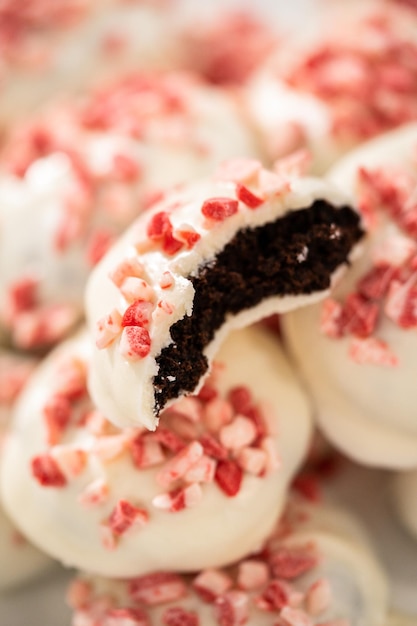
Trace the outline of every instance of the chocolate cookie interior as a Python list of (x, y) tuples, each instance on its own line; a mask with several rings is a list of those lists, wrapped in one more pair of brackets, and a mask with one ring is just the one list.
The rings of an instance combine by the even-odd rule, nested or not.
[(345, 262), (350, 251), (363, 235), (358, 214), (347, 206), (336, 208), (323, 200), (317, 200), (311, 207), (290, 212), (273, 222), (251, 229), (247, 228), (239, 231), (231, 242), (208, 264), (200, 267), (196, 275), (189, 277), (195, 289), (195, 296), (192, 315), (184, 317), (171, 327), (172, 343), (162, 350), (156, 360), (159, 366), (158, 375), (154, 378), (155, 396), (155, 412), (157, 416), (168, 401), (179, 396), (181, 392), (192, 392), (208, 368), (208, 362), (203, 352), (227, 317), (253, 307), (271, 296), (282, 296), (308, 294), (328, 289), (332, 273)]

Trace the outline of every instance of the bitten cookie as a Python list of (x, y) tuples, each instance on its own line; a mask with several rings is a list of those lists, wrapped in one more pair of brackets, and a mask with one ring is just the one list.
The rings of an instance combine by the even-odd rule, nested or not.
[(241, 160), (226, 163), (216, 178), (176, 190), (135, 222), (103, 259), (91, 275), (86, 294), (86, 309), (91, 331), (96, 337), (97, 348), (94, 353), (89, 384), (94, 401), (110, 420), (121, 426), (141, 424), (152, 430), (156, 428), (161, 411), (179, 397), (199, 390), (221, 343), (232, 329), (248, 325), (275, 312), (283, 312), (324, 298), (337, 276), (348, 263), (363, 234), (359, 217), (336, 187), (318, 179), (290, 176), (287, 171), (274, 172), (263, 169), (257, 161)]

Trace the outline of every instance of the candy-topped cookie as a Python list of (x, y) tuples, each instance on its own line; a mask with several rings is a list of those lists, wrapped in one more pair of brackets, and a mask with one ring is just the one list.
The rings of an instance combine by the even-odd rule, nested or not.
[(306, 454), (311, 434), (310, 406), (276, 339), (261, 329), (254, 328), (234, 333), (226, 342), (217, 356), (211, 375), (199, 395), (181, 399), (164, 412), (161, 425), (153, 434), (142, 427), (120, 430), (114, 427), (90, 400), (86, 385), (91, 359), (91, 338), (85, 333), (60, 345), (36, 371), (19, 402), (12, 427), (4, 447), (2, 463), (2, 489), (5, 506), (17, 524), (34, 542), (63, 563), (106, 576), (136, 576), (162, 569), (170, 571), (190, 571), (227, 564), (258, 548), (272, 529), (283, 508), (289, 483)]
[(322, 303), (290, 314), (283, 319), (283, 327), (288, 344), (311, 391), (316, 404), (317, 421), (327, 437), (346, 454), (363, 463), (388, 468), (408, 468), (417, 466), (417, 428), (415, 375), (417, 363), (417, 286), (417, 203), (417, 125), (413, 124), (362, 146), (347, 156), (331, 170), (328, 177), (353, 195), (369, 231), (364, 244), (364, 253), (347, 272), (331, 296)]
[(86, 294), (87, 318), (97, 346), (94, 354), (89, 384), (93, 399), (110, 420), (121, 426), (141, 424), (152, 430), (157, 426), (160, 413), (179, 397), (198, 391), (222, 341), (232, 329), (248, 325), (275, 312), (283, 312), (325, 297), (333, 282), (347, 264), (363, 234), (359, 217), (336, 187), (321, 180), (288, 174), (291, 162), (281, 163), (282, 170), (268, 171), (253, 159), (226, 162), (216, 176), (199, 184), (179, 188), (138, 219), (109, 252), (91, 275)]
[(224, 159), (256, 153), (256, 146), (233, 98), (219, 89), (207, 85), (194, 76), (181, 73), (148, 74), (137, 73), (115, 80), (82, 97), (52, 106), (16, 128), (0, 154), (0, 329), (12, 344), (24, 349), (42, 349), (59, 341), (82, 315), (82, 299), (88, 274), (118, 235), (146, 208), (172, 186), (205, 175)]
[(417, 119), (417, 47), (415, 35), (417, 30), (417, 16), (399, 5), (374, 1), (337, 3), (328, 7), (317, 33), (311, 34), (307, 25), (296, 32), (258, 72), (245, 90), (245, 97), (249, 112), (263, 137), (265, 147), (272, 159), (281, 157), (288, 152), (304, 146), (312, 152), (314, 172), (324, 172), (342, 155), (364, 141)]
[(67, 600), (74, 612), (72, 626), (149, 626), (153, 625), (176, 626), (317, 626), (383, 626), (387, 615), (388, 590), (385, 576), (359, 523), (345, 511), (320, 504), (312, 505), (290, 499), (284, 515), (260, 551), (250, 554), (228, 568), (212, 568), (199, 571), (190, 576), (160, 571), (149, 575), (119, 581), (81, 575), (73, 581), (68, 591)]

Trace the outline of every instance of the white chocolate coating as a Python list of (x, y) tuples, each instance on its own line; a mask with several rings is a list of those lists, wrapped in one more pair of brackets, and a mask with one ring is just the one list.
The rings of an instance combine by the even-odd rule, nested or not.
[[(138, 469), (132, 460), (129, 443), (144, 430), (118, 431), (108, 424), (109, 437), (95, 435), (90, 427), (76, 424), (91, 406), (87, 397), (83, 399), (69, 425), (56, 445), (47, 445), (44, 411), (51, 394), (51, 374), (59, 371), (64, 359), (88, 365), (91, 346), (85, 334), (60, 345), (34, 375), (19, 404), (13, 426), (3, 453), (2, 484), (4, 501), (8, 511), (25, 533), (37, 544), (64, 563), (106, 576), (127, 577), (162, 569), (189, 571), (229, 563), (258, 548), (271, 531), (282, 509), (288, 484), (304, 456), (311, 433), (309, 406), (280, 348), (272, 337), (257, 328), (235, 334), (226, 342), (219, 356), (222, 369), (213, 382), (221, 397), (238, 384), (249, 389), (265, 416), (269, 431), (271, 454), (278, 457), (263, 477), (244, 471), (240, 490), (232, 497), (226, 496), (215, 481), (190, 486), (201, 492), (201, 499), (193, 505), (172, 513), (154, 504), (155, 497), (167, 490), (157, 479), (162, 467), (160, 459), (151, 467)], [(148, 512), (148, 522), (142, 527), (133, 526), (123, 536), (115, 537), (113, 549), (109, 549), (102, 533), (116, 506), (122, 499)], [(33, 458), (46, 452), (55, 459), (67, 478), (66, 486), (42, 486), (31, 473)], [(80, 503), (80, 497), (99, 480), (106, 490), (102, 501), (90, 506)], [(71, 460), (67, 456), (74, 450), (84, 452), (83, 465), (70, 476)], [(126, 442), (112, 455), (111, 450), (115, 440)], [(104, 455), (110, 445), (109, 461)]]
[[(222, 221), (209, 223), (201, 211), (204, 201), (213, 198), (226, 198), (236, 202), (237, 183), (212, 180), (179, 189), (137, 220), (102, 260), (90, 277), (86, 293), (86, 312), (91, 330), (96, 334), (98, 323), (116, 309), (123, 315), (127, 307), (126, 299), (108, 276), (127, 260), (138, 259), (143, 266), (143, 278), (147, 284), (155, 307), (149, 327), (150, 350), (148, 355), (138, 360), (128, 360), (122, 353), (120, 333), (118, 337), (102, 349), (95, 350), (89, 385), (95, 403), (111, 421), (120, 426), (128, 426), (139, 422), (154, 431), (158, 421), (155, 415), (153, 378), (158, 372), (157, 357), (164, 348), (172, 343), (170, 329), (174, 323), (192, 314), (195, 290), (189, 277), (197, 274), (200, 268), (209, 264), (240, 230), (247, 228), (251, 229), (276, 220), (293, 211), (311, 206), (315, 200), (324, 199), (337, 209), (344, 204), (345, 198), (335, 187), (315, 178), (296, 178), (289, 180), (262, 170), (252, 175), (250, 191), (263, 201), (256, 209), (249, 208), (240, 201), (236, 212)], [(224, 324), (217, 330), (213, 340), (206, 345), (203, 352), (210, 364), (222, 342), (231, 330), (246, 326), (273, 313), (287, 311), (325, 297), (328, 291), (324, 290), (306, 295), (270, 296), (252, 308), (248, 308), (235, 315), (228, 315)], [(147, 231), (154, 217), (164, 211), (168, 211), (174, 233), (183, 226), (196, 232), (201, 238), (189, 249), (181, 249), (171, 257), (147, 238)], [(174, 282), (169, 289), (161, 288), (161, 281), (168, 271)], [(278, 185), (279, 192), (263, 183), (263, 177), (272, 176), (272, 185)], [(166, 300), (171, 308), (167, 312), (160, 305)], [(331, 282), (343, 267), (342, 265), (330, 277)], [(142, 254), (136, 252), (135, 245), (141, 250), (143, 244)]]
[[(45, 112), (23, 128), (18, 128), (4, 150), (0, 182), (0, 322), (15, 344), (26, 349), (56, 343), (82, 314), (82, 299), (87, 275), (111, 240), (122, 232), (144, 208), (152, 195), (160, 194), (173, 185), (207, 174), (221, 161), (234, 156), (256, 153), (256, 148), (233, 100), (219, 90), (205, 85), (193, 76), (182, 74), (167, 74), (151, 77), (137, 74), (107, 86), (100, 92)], [(36, 283), (36, 307), (27, 311), (15, 311), (9, 303), (11, 290), (28, 279)], [(39, 158), (36, 153), (34, 136), (47, 136), (47, 155)], [(41, 325), (42, 321), (58, 327), (55, 331), (36, 333), (31, 327)], [(103, 115), (97, 128), (84, 122), (86, 115)], [(61, 311), (60, 319), (49, 321), (50, 309), (55, 313), (57, 308)], [(21, 178), (12, 177), (4, 172), (8, 169), (24, 173)], [(136, 136), (130, 124), (135, 124), (140, 136)], [(29, 314), (18, 318), (20, 312)]]
[[(395, 323), (381, 310), (374, 333), (375, 337), (386, 343), (391, 354), (398, 359), (398, 364), (392, 367), (369, 363), (358, 364), (349, 355), (352, 337), (330, 338), (320, 331), (321, 306), (317, 305), (290, 314), (283, 319), (283, 326), (288, 343), (316, 403), (318, 423), (327, 437), (345, 453), (361, 463), (382, 467), (403, 469), (417, 466), (417, 431), (415, 375), (417, 348), (417, 336), (414, 328), (406, 329)], [(357, 194), (357, 174), (360, 167), (372, 169), (381, 167), (389, 171), (415, 171), (414, 161), (417, 147), (417, 125), (410, 125), (371, 142), (352, 152), (331, 170), (328, 177), (352, 195)], [(336, 300), (341, 300), (354, 290), (358, 280), (371, 269), (376, 251), (393, 237), (401, 236), (405, 242), (412, 242), (391, 220), (381, 219), (369, 236), (363, 255), (347, 273), (333, 294)]]
[(246, 86), (244, 97), (249, 113), (258, 129), (271, 159), (276, 159), (300, 147), (306, 147), (312, 153), (312, 171), (323, 174), (341, 156), (362, 142), (417, 119), (417, 110), (415, 105), (417, 78), (413, 62), (408, 63), (407, 55), (416, 55), (415, 36), (417, 28), (416, 16), (399, 5), (377, 2), (328, 3), (320, 24), (304, 24), (284, 45), (280, 45), (275, 53)]
[[(106, 79), (126, 71), (157, 68), (172, 68), (177, 66), (179, 51), (177, 39), (169, 26), (171, 13), (168, 4), (135, 0), (131, 2), (111, 0), (61, 0), (59, 8), (42, 4), (37, 13), (33, 11), (33, 22), (25, 19), (24, 12), (13, 7), (12, 12), (17, 14), (23, 25), (21, 39), (14, 47), (4, 51), (0, 71), (2, 85), (1, 92), (0, 125), (5, 126), (30, 113), (41, 104), (57, 94), (67, 94), (76, 92), (96, 81)], [(7, 36), (7, 20), (2, 15), (2, 24)], [(1, 11), (8, 12), (3, 6)]]
[[(3, 511), (0, 500), (0, 590), (20, 584), (46, 570), (51, 563), (49, 558), (31, 545), (26, 540), (18, 531)], [(11, 417), (12, 409), (11, 398), (6, 400), (6, 392), (13, 388), (13, 397), (34, 364), (32, 360), (4, 350), (0, 350), (0, 458), (2, 453), (2, 443), (4, 432)], [(6, 384), (9, 389), (3, 389)], [(12, 369), (16, 375), (11, 374)]]
[[(285, 538), (273, 537), (266, 544), (272, 553), (278, 549), (289, 549), (309, 545), (318, 554), (318, 563), (306, 573), (284, 582), (289, 583), (293, 592), (300, 594), (296, 608), (299, 613), (297, 623), (307, 624), (340, 623), (348, 623), (352, 626), (379, 626), (385, 623), (387, 611), (388, 591), (384, 574), (369, 544), (357, 522), (344, 511), (317, 505), (313, 506), (300, 503), (294, 507), (294, 502), (289, 507), (306, 521), (295, 522)], [(185, 597), (151, 607), (136, 601), (129, 594), (129, 581), (119, 581), (81, 576), (70, 589), (69, 601), (75, 610), (72, 626), (89, 626), (105, 623), (105, 617), (115, 608), (142, 608), (152, 623), (163, 623), (164, 613), (173, 606), (198, 614), (198, 626), (217, 626), (222, 623), (217, 617), (215, 603), (203, 602), (194, 589), (191, 579), (183, 579), (186, 584)], [(261, 598), (266, 586), (265, 582), (244, 592), (239, 584), (241, 569), (240, 563), (235, 567), (220, 571), (231, 578), (234, 591), (245, 597), (250, 606), (244, 623), (250, 626), (271, 626), (277, 624), (280, 612), (283, 619), (285, 615), (285, 604), (279, 609), (261, 610), (253, 601)], [(331, 589), (322, 609), (310, 615), (311, 601), (311, 585), (319, 581)], [(268, 569), (268, 559), (261, 555), (254, 555), (254, 559)], [(122, 626), (123, 620), (114, 615), (114, 626)], [(219, 598), (227, 598), (229, 591)]]
[(398, 473), (393, 478), (391, 486), (392, 492), (392, 496), (395, 512), (401, 522), (412, 535), (417, 538), (417, 470), (410, 470), (410, 471)]

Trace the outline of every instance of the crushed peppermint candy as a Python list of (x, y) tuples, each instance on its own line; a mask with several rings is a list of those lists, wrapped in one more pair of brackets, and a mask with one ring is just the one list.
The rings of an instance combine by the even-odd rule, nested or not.
[(343, 140), (365, 140), (417, 119), (416, 99), (417, 95), (417, 45), (407, 32), (408, 22), (414, 16), (406, 16), (385, 6), (383, 11), (375, 11), (355, 22), (350, 29), (339, 29), (338, 35), (319, 44), (310, 52), (284, 77), (291, 86), (315, 95), (328, 105), (332, 113), (332, 131), (337, 138)]
[[(158, 513), (175, 514), (200, 504), (209, 485), (221, 491), (225, 498), (237, 497), (247, 474), (262, 479), (279, 470), (280, 462), (275, 440), (269, 435), (267, 419), (250, 388), (242, 385), (227, 389), (221, 395), (217, 382), (224, 372), (225, 364), (216, 362), (207, 384), (211, 392), (182, 398), (164, 412), (163, 424), (154, 433), (141, 428), (120, 430), (108, 422), (104, 416), (91, 405), (87, 390), (88, 360), (75, 355), (61, 355), (55, 365), (55, 376), (44, 400), (42, 410), (44, 434), (44, 450), (30, 461), (33, 479), (42, 487), (65, 488), (80, 478), (83, 483), (77, 495), (78, 505), (88, 510), (110, 506), (108, 515), (101, 518), (97, 530), (106, 549), (115, 550), (128, 534), (139, 532)], [(97, 464), (104, 469), (119, 460), (130, 464), (132, 472), (153, 469), (154, 491), (155, 495), (146, 502), (129, 498), (116, 499), (116, 494), (103, 473), (98, 476), (90, 473)], [(135, 303), (128, 308), (124, 319), (147, 323), (147, 302), (138, 307)], [(75, 443), (83, 431), (87, 434), (89, 443)], [(124, 330), (146, 330), (141, 326), (126, 326)]]
[[(405, 330), (417, 328), (417, 187), (417, 171), (390, 170), (382, 168), (371, 169), (360, 168), (358, 172), (358, 189), (359, 207), (372, 232), (381, 228), (383, 235), (375, 243), (371, 240), (369, 253), (371, 266), (358, 280), (353, 291), (341, 302), (329, 297), (322, 305), (320, 325), (322, 333), (333, 339), (349, 337), (348, 355), (357, 364), (368, 364), (386, 367), (396, 367), (400, 362), (386, 342), (378, 337), (378, 330), (382, 321), (388, 319), (398, 327)], [(388, 229), (385, 235), (384, 230), (387, 219), (394, 223), (396, 230)]]
[[(217, 196), (206, 198), (195, 210), (195, 226), (184, 222), (177, 217), (189, 201), (188, 195), (170, 198), (166, 196), (161, 203), (143, 217), (137, 228), (137, 240), (132, 242), (137, 256), (130, 256), (118, 262), (107, 274), (122, 295), (120, 309), (114, 309), (96, 322), (95, 335), (96, 345), (100, 350), (109, 348), (115, 340), (119, 340), (118, 349), (127, 361), (142, 360), (152, 353), (152, 338), (158, 321), (175, 313), (176, 306), (168, 296), (178, 279), (173, 273), (175, 265), (171, 261), (184, 257), (200, 244), (204, 251), (204, 238), (214, 228), (220, 228), (223, 223), (237, 214), (259, 210), (268, 201), (291, 191), (291, 179), (302, 172), (301, 163), (307, 159), (305, 152), (293, 155), (290, 164), (285, 161), (275, 163), (275, 171), (267, 171), (258, 160), (250, 159), (231, 159), (220, 165), (214, 179), (230, 183), (230, 196)], [(149, 278), (144, 257), (155, 252), (162, 253), (163, 266), (157, 270), (158, 274)], [(308, 249), (302, 248), (298, 254), (300, 263), (308, 258)]]
[[(123, 581), (106, 581), (103, 588), (92, 579), (78, 577), (73, 581), (67, 595), (67, 600), (82, 624), (94, 617), (94, 625), (107, 625), (109, 616), (120, 616), (119, 621), (114, 621), (114, 626), (124, 626), (126, 617), (136, 615), (135, 611), (141, 611), (139, 624), (153, 624), (155, 609), (161, 610), (162, 624), (169, 626), (201, 626), (204, 613), (211, 609), (213, 623), (219, 626), (242, 626), (247, 623), (257, 623), (256, 619), (275, 626), (312, 626), (318, 624), (329, 626), (348, 626), (350, 621), (342, 616), (332, 589), (331, 580), (322, 576), (321, 569), (316, 569), (323, 557), (316, 543), (303, 544), (297, 537), (297, 532), (310, 517), (309, 509), (300, 509), (296, 500), (290, 501), (285, 516), (288, 524), (285, 536), (280, 537), (279, 525), (257, 555), (249, 559), (245, 558), (233, 565), (218, 569), (209, 568), (192, 575), (184, 575), (160, 571)], [(304, 574), (308, 572), (310, 581), (306, 587)], [(338, 615), (336, 619), (323, 619), (332, 614)]]

